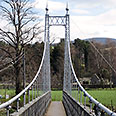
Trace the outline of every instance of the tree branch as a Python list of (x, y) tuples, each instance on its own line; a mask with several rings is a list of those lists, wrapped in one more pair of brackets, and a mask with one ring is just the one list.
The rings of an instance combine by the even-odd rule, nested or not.
[(16, 45), (15, 41), (14, 41), (13, 40), (10, 36), (9, 34), (11, 34), (12, 35), (14, 39), (15, 40), (15, 35), (11, 32), (6, 32), (0, 28), (0, 35), (3, 36), (1, 39), (2, 39), (12, 46), (13, 47), (14, 47), (9, 41), (4, 38), (3, 37), (8, 37), (6, 38), (10, 39), (11, 42), (15, 45)]

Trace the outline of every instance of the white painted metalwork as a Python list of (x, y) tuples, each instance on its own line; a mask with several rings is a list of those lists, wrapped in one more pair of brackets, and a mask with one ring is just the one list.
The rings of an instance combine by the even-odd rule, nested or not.
[[(63, 90), (66, 92), (76, 100), (79, 102), (80, 100), (80, 105), (82, 105), (82, 98), (83, 94), (85, 98), (84, 101), (84, 108), (86, 108), (87, 101), (87, 97), (89, 99), (90, 103), (90, 113), (93, 113), (92, 106), (92, 104), (95, 104), (98, 109), (99, 109), (97, 113), (99, 114), (97, 115), (101, 115), (101, 110), (102, 110), (111, 116), (116, 116), (116, 113), (113, 112), (100, 103), (96, 100), (90, 95), (87, 92), (81, 85), (75, 73), (72, 63), (70, 49), (70, 20), (68, 12), (69, 10), (67, 6), (66, 11), (66, 15), (64, 16), (49, 16), (48, 12), (48, 8), (46, 8), (45, 23), (45, 33), (44, 46), (44, 50), (42, 60), (38, 71), (36, 75), (30, 84), (22, 91), (17, 95), (8, 101), (0, 105), (0, 109), (2, 108), (6, 108), (7, 110), (7, 116), (11, 115), (9, 113), (9, 112), (11, 104), (16, 101), (17, 103), (17, 112), (19, 111), (20, 107), (19, 100), (20, 102), (20, 97), (24, 95), (24, 107), (26, 103), (26, 93), (28, 93), (28, 102), (33, 101), (35, 95), (35, 98), (41, 96), (50, 91), (51, 91), (51, 86), (50, 67), (50, 51), (49, 44), (50, 40), (49, 39), (49, 31), (50, 26), (64, 26), (65, 28), (65, 41), (64, 66), (64, 83)], [(78, 93), (74, 93), (75, 96), (72, 95), (74, 94), (72, 93), (76, 91)], [(30, 97), (30, 93), (32, 93), (32, 97)], [(74, 97), (76, 96), (76, 98)]]
[[(53, 26), (64, 26), (65, 28), (65, 41), (66, 39), (65, 44), (65, 50), (66, 48), (64, 55), (65, 55), (64, 70), (64, 91), (65, 89), (70, 92), (71, 95), (71, 81), (70, 83), (71, 77), (71, 72), (70, 61), (69, 57), (68, 48), (67, 41), (70, 41), (70, 21), (68, 12), (69, 10), (70, 9), (66, 8), (66, 15), (64, 16), (49, 16), (48, 12), (48, 8), (46, 8), (45, 23), (45, 37), (49, 39), (46, 40), (50, 41), (49, 38), (50, 27)], [(51, 69), (49, 68), (51, 67), (46, 67), (48, 68), (44, 69), (45, 72), (47, 69)], [(47, 51), (49, 49), (48, 45), (47, 47)], [(49, 58), (50, 59), (48, 54), (48, 59), (45, 59), (48, 60), (49, 60)], [(49, 74), (51, 72), (48, 70)], [(48, 65), (46, 66), (51, 66), (48, 64)], [(50, 62), (48, 61), (48, 63)], [(44, 72), (43, 74), (45, 74)], [(49, 77), (48, 79), (50, 79)], [(50, 80), (49, 81), (50, 83)]]
[(40, 66), (34, 78), (30, 84), (26, 87), (17, 95), (8, 101), (0, 105), (0, 109), (5, 108), (7, 109), (7, 116), (11, 115), (10, 114), (9, 109), (10, 111), (10, 107), (16, 100), (16, 111), (18, 112), (21, 107), (20, 106), (20, 97), (23, 96), (23, 107), (25, 107), (26, 103), (26, 96), (28, 99), (28, 103), (30, 103), (30, 102), (35, 100), (36, 98), (41, 96), (50, 91), (51, 91), (51, 85), (49, 84), (51, 84), (50, 80), (51, 82), (50, 73), (50, 56), (49, 41), (49, 21), (47, 12), (47, 8), (46, 11), (45, 19), (46, 21), (45, 24), (45, 32), (44, 47), (43, 55)]
[[(88, 98), (90, 102), (90, 109), (91, 109), (91, 112), (90, 113), (92, 113), (92, 104), (96, 105), (97, 108), (100, 110), (98, 112), (99, 115), (102, 113), (99, 113), (99, 112), (104, 111), (107, 114), (111, 116), (116, 116), (116, 113), (111, 111), (111, 110), (109, 110), (109, 109), (96, 100), (96, 99), (94, 99), (92, 96), (88, 94), (88, 92), (84, 89), (80, 83), (75, 73), (74, 68), (73, 68), (72, 60), (71, 60), (71, 53), (70, 53), (70, 26), (69, 25), (70, 22), (69, 22), (69, 15), (68, 14), (66, 15), (68, 17), (66, 18), (66, 23), (68, 23), (66, 27), (66, 33), (65, 34), (66, 34), (66, 38), (65, 38), (65, 59), (64, 59), (64, 91), (69, 93), (69, 94), (72, 95), (73, 98), (75, 98), (75, 101), (77, 99), (78, 102), (80, 98), (80, 103), (82, 103), (82, 92), (84, 97), (86, 97), (84, 101), (84, 105), (86, 107), (86, 99)], [(75, 98), (75, 96), (77, 97), (76, 94), (74, 94), (75, 96), (73, 96), (73, 92), (75, 92), (75, 90), (78, 92), (78, 98)], [(77, 85), (76, 87), (74, 83), (76, 83)], [(80, 97), (79, 97), (79, 94), (80, 94)], [(67, 10), (67, 12), (69, 11)], [(71, 80), (73, 80), (72, 82)], [(70, 94), (71, 92), (72, 94)], [(69, 91), (72, 91), (72, 92)], [(72, 84), (70, 85), (70, 84)]]

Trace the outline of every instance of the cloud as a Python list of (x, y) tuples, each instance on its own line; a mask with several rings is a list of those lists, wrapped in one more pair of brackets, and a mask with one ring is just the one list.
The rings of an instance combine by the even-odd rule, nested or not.
[[(90, 1), (84, 0), (71, 0), (69, 3), (70, 7), (71, 17), (70, 26), (71, 36), (71, 40), (75, 39), (76, 38), (81, 38), (81, 39), (93, 37), (109, 37), (116, 38), (115, 33), (115, 29), (116, 23), (115, 18), (116, 20), (116, 13), (115, 15), (116, 9), (116, 8), (113, 7), (116, 5), (114, 0), (101, 0), (88, 0)], [(52, 8), (52, 12), (58, 11), (62, 10), (63, 12), (65, 8), (65, 4), (60, 2), (57, 2), (49, 1), (49, 7), (50, 11)], [(63, 38), (65, 33), (63, 28), (58, 27), (54, 27), (50, 29), (50, 32), (55, 34), (58, 37)], [(61, 4), (60, 8), (58, 8), (59, 4)], [(92, 11), (93, 13), (93, 14), (91, 13)], [(62, 35), (61, 33), (62, 31)], [(105, 7), (102, 7), (103, 6)]]
[(61, 10), (65, 9), (65, 4), (61, 2), (57, 2), (49, 1), (48, 4), (49, 2), (49, 7), (52, 11), (56, 10), (58, 10), (56, 11)]
[[(83, 15), (96, 15), (101, 14), (110, 10), (112, 10), (116, 8), (116, 0), (69, 0), (70, 9), (72, 10), (76, 9), (85, 10), (83, 11), (88, 12), (90, 13), (86, 13)], [(80, 13), (76, 14), (79, 15), (79, 14)], [(81, 16), (81, 13), (80, 14)]]
[(101, 9), (104, 8), (111, 8), (116, 7), (116, 0), (69, 0), (69, 2), (72, 6), (72, 4), (78, 7), (78, 8), (82, 7), (80, 8), (92, 8), (98, 6), (102, 6)]
[(2, 17), (0, 17), (0, 28), (6, 28), (7, 25), (8, 27), (8, 21), (6, 20)]
[(116, 9), (111, 9), (113, 10), (110, 10), (102, 14), (101, 14), (94, 16), (72, 16), (71, 19), (72, 20), (71, 23), (72, 27), (71, 25), (71, 29), (72, 35), (71, 33), (72, 38), (78, 38), (76, 37), (83, 38), (98, 37), (109, 37), (116, 38), (115, 31), (116, 27), (116, 23), (115, 18), (116, 20), (116, 13), (115, 15)]
[[(64, 3), (55, 1), (48, 1), (48, 7), (51, 13), (52, 12), (55, 11), (53, 12), (58, 11), (65, 9), (65, 5), (66, 6)], [(45, 0), (38, 0), (40, 1), (36, 0), (35, 3), (39, 3), (35, 5), (35, 8), (44, 10), (46, 7), (47, 1)]]
[(86, 15), (90, 13), (89, 12), (88, 10), (76, 9), (72, 9), (71, 12), (77, 14), (81, 14), (85, 15), (86, 13)]
[[(80, 38), (85, 39), (83, 38), (98, 37), (109, 37), (116, 38), (115, 32), (116, 26), (116, 20), (115, 22), (116, 16), (116, 0), (69, 0), (69, 7), (71, 20), (70, 21), (71, 40), (75, 39), (76, 38)], [(59, 0), (52, 1), (54, 0), (50, 0), (49, 2), (48, 0), (48, 6), (50, 14), (63, 15), (61, 14), (65, 15), (65, 11), (66, 5), (64, 1)], [(35, 0), (34, 5), (37, 10), (42, 11), (42, 14), (40, 18), (43, 19), (42, 23), (41, 21), (42, 26), (44, 26), (44, 14), (46, 6), (47, 0)], [(50, 27), (50, 32), (51, 36), (55, 34), (57, 37), (64, 38), (65, 34), (65, 32), (64, 27), (52, 27), (51, 29)], [(5, 23), (2, 19), (2, 23), (0, 25), (1, 26), (5, 26), (6, 22)], [(43, 35), (42, 38), (44, 35), (43, 33)], [(0, 21), (1, 22), (1, 19)]]
[(101, 23), (105, 25), (116, 25), (116, 20), (115, 22), (116, 16), (116, 9), (112, 9), (108, 11), (95, 17), (97, 21), (97, 22)]

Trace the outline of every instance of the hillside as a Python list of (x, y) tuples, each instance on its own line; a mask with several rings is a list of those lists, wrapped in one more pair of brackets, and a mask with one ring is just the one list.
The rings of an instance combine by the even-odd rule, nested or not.
[(105, 38), (100, 37), (98, 38), (89, 38), (84, 40), (86, 41), (90, 41), (88, 40), (93, 41), (94, 41), (98, 43), (106, 44), (108, 40), (109, 41), (112, 41), (116, 43), (116, 39), (112, 38), (107, 38), (103, 37)]

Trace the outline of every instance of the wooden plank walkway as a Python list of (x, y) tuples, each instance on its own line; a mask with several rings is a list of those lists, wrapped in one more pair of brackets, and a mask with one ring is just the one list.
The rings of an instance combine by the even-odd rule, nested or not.
[(44, 115), (47, 116), (66, 116), (65, 110), (61, 101), (52, 101), (50, 105), (46, 114)]

